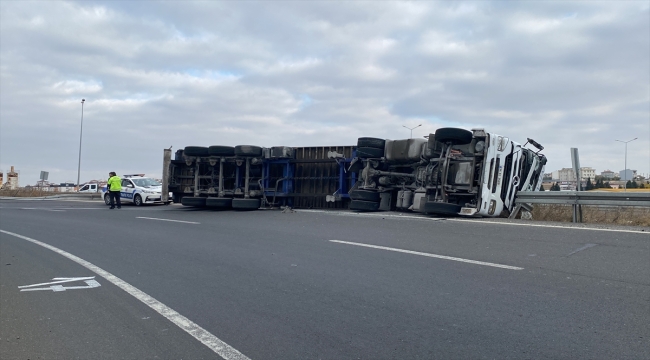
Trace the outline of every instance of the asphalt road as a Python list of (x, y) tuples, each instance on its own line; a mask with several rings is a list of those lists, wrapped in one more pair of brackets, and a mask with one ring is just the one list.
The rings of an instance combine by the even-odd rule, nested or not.
[(650, 229), (578, 227), (542, 223), (428, 218), (393, 214), (356, 215), (348, 212), (283, 211), (199, 211), (175, 205), (138, 207), (125, 205), (121, 210), (109, 210), (100, 202), (0, 200), (0, 359), (546, 359), (650, 359)]

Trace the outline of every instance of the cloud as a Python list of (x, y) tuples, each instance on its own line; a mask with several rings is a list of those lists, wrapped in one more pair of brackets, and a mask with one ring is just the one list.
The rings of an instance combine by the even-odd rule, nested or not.
[[(23, 184), (36, 182), (40, 170), (52, 169), (52, 181), (76, 180), (81, 111), (80, 100), (85, 97), (82, 155), (82, 179), (102, 177), (108, 168), (121, 172), (160, 173), (161, 150), (170, 146), (255, 144), (266, 146), (352, 145), (360, 135), (392, 138), (407, 137), (410, 132), (402, 127), (423, 124), (413, 136), (423, 136), (441, 126), (480, 127), (524, 143), (529, 136), (545, 145), (549, 170), (570, 166), (569, 147), (579, 147), (584, 166), (616, 170), (623, 167), (622, 148), (613, 139), (640, 137), (628, 146), (628, 166), (650, 174), (650, 10), (645, 2), (374, 2), (371, 7), (367, 2), (117, 2), (103, 1), (35, 2), (2, 2), (0, 21), (0, 168), (22, 168)], [(110, 157), (108, 150), (117, 145), (129, 157)]]

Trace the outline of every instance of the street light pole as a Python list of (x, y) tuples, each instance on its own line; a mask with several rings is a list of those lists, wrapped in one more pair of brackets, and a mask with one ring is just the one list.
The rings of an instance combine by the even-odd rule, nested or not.
[(417, 128), (418, 127), (422, 126), (422, 124), (420, 124), (412, 128), (410, 128), (404, 125), (402, 126), (410, 130), (410, 138), (412, 138), (412, 133), (413, 129)]
[(80, 169), (81, 153), (82, 145), (83, 125), (83, 107), (85, 100), (86, 99), (82, 99), (81, 104), (82, 105), (81, 120), (80, 140), (79, 150), (78, 167), (78, 168), (77, 189), (79, 189), (80, 181)]
[[(625, 153), (624, 172), (626, 179), (624, 180), (628, 180), (627, 177), (627, 144), (633, 141), (638, 139), (636, 138), (626, 141), (616, 140), (615, 141), (621, 142), (625, 144)], [(626, 181), (624, 184), (624, 192), (626, 192)]]

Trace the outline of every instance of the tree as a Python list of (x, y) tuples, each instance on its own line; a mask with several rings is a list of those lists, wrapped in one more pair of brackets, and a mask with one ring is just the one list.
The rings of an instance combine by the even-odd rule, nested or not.
[(604, 188), (612, 188), (610, 184), (610, 182), (605, 182), (604, 184)]
[(625, 187), (628, 188), (633, 188), (632, 185), (632, 181), (628, 180), (626, 183)]
[(556, 183), (554, 183), (551, 188), (550, 191), (559, 191), (561, 190), (560, 186)]
[(595, 188), (593, 184), (592, 183), (590, 178), (588, 178), (586, 183), (585, 190), (587, 191), (591, 190)]

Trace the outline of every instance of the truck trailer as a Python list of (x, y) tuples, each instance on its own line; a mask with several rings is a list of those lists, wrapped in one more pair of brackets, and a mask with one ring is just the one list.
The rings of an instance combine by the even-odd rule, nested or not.
[(423, 138), (395, 140), (366, 137), (358, 138), (356, 146), (293, 147), (279, 146), (268, 148), (249, 145), (230, 146), (216, 145), (207, 147), (189, 146), (177, 151), (174, 157), (165, 162), (167, 178), (162, 181), (173, 195), (174, 202), (193, 207), (245, 210), (254, 210), (263, 207), (320, 208), (345, 208), (356, 211), (408, 211), (438, 215), (481, 216), (492, 217), (508, 215), (514, 210), (517, 191), (539, 191), (546, 162), (542, 146), (531, 138), (523, 145), (503, 136), (480, 129), (441, 128)]

